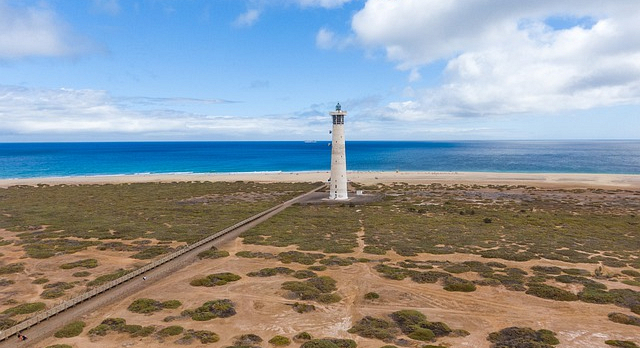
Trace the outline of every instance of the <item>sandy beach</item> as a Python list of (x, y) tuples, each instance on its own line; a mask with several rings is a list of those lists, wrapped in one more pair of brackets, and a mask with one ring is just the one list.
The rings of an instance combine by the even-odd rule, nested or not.
[[(392, 172), (348, 172), (348, 181), (367, 185), (381, 183), (403, 182), (413, 184), (428, 184), (432, 183), (496, 185), (529, 185), (539, 187), (549, 186), (553, 187), (626, 188), (640, 188), (640, 175), (632, 174), (528, 173), (461, 172), (410, 172), (394, 171)], [(154, 174), (91, 176), (51, 177), (20, 179), (0, 179), (0, 187), (4, 188), (17, 185), (31, 185), (46, 184), (50, 185), (69, 184), (99, 184), (122, 183), (161, 182), (207, 181), (244, 181), (267, 182), (317, 182), (326, 181), (330, 175), (328, 171), (316, 171), (314, 172), (275, 172), (208, 174)]]

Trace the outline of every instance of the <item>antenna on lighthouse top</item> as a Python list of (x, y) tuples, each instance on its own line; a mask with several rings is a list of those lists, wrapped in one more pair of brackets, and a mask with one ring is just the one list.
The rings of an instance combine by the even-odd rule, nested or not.
[(339, 102), (338, 102), (336, 106), (336, 111), (341, 111), (341, 106)]

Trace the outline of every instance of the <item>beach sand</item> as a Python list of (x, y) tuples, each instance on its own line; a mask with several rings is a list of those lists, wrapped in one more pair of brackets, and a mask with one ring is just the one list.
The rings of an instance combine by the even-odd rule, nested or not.
[[(575, 187), (592, 188), (627, 188), (631, 189), (640, 188), (640, 175), (634, 174), (611, 174), (515, 173), (471, 172), (375, 172), (348, 172), (348, 181), (367, 185), (382, 183), (402, 182), (412, 184), (428, 184), (432, 183), (455, 184), (504, 185), (525, 185), (539, 187), (571, 188)], [(293, 182), (326, 182), (330, 176), (329, 171), (316, 171), (314, 172), (278, 172), (256, 173), (202, 174), (151, 174), (129, 175), (91, 176), (51, 177), (20, 179), (0, 179), (0, 187), (4, 188), (17, 185), (29, 185), (46, 184), (50, 185), (69, 184), (102, 184), (125, 183), (158, 182), (215, 181)]]

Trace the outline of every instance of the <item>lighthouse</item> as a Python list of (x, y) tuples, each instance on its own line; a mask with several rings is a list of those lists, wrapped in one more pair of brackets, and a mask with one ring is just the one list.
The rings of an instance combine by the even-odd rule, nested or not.
[(333, 124), (332, 129), (331, 158), (331, 166), (330, 189), (329, 199), (336, 200), (344, 200), (348, 199), (347, 190), (346, 161), (344, 127), (344, 119), (347, 113), (346, 111), (341, 110), (341, 105), (338, 103), (334, 112), (330, 112)]

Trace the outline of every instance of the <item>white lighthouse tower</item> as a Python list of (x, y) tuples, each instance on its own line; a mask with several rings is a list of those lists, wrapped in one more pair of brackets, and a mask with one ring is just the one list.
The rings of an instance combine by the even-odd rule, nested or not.
[(344, 200), (348, 199), (347, 192), (346, 159), (344, 129), (344, 119), (347, 112), (341, 110), (340, 104), (338, 103), (335, 111), (330, 113), (333, 121), (332, 134), (331, 166), (330, 189), (329, 199), (336, 200)]

